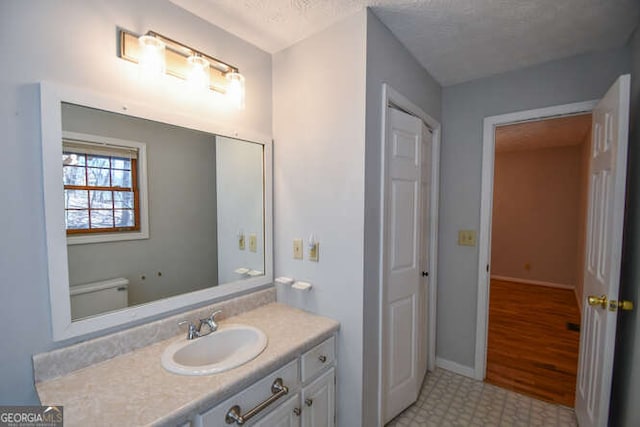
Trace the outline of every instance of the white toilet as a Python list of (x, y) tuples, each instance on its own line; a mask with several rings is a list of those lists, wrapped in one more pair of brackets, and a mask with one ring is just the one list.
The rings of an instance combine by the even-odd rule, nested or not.
[(107, 280), (72, 286), (70, 287), (71, 305), (71, 314), (72, 320), (88, 317), (98, 314), (125, 308), (128, 306), (128, 289), (129, 281), (125, 278), (115, 278)]

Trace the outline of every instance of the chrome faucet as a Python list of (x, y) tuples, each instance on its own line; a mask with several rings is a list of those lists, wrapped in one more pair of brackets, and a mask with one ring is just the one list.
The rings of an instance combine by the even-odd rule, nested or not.
[[(188, 324), (187, 340), (191, 340), (199, 337), (203, 337), (210, 334), (214, 332), (218, 329), (218, 324), (216, 321), (215, 316), (223, 312), (220, 310), (213, 312), (208, 318), (200, 319), (197, 327), (195, 323), (185, 320), (178, 322), (178, 325)], [(206, 324), (208, 331), (205, 333), (202, 332), (202, 328)]]

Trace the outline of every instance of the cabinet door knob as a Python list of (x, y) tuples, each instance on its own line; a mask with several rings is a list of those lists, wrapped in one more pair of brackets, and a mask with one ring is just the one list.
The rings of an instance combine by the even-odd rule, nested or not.
[(296, 407), (296, 408), (293, 409), (293, 413), (297, 416), (300, 416), (301, 412), (301, 409)]
[(325, 363), (327, 359), (328, 358), (324, 355), (320, 355), (319, 358), (318, 358), (320, 362)]
[(304, 399), (306, 400), (304, 401), (307, 406), (312, 406), (313, 400), (309, 398), (306, 398), (308, 399)]

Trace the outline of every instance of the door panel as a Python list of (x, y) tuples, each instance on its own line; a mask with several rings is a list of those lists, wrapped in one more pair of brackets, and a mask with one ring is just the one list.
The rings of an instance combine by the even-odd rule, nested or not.
[(576, 390), (576, 414), (581, 427), (602, 426), (607, 424), (613, 364), (617, 315), (615, 308), (610, 310), (608, 304), (601, 305), (597, 304), (589, 305), (589, 296), (605, 296), (608, 301), (618, 301), (625, 194), (627, 155), (629, 103), (629, 75), (620, 77), (594, 109), (593, 117), (587, 238), (587, 256), (584, 272), (584, 297), (578, 378)]
[(388, 132), (385, 147), (388, 164), (388, 172), (385, 178), (386, 202), (383, 252), (385, 291), (383, 298), (383, 380), (384, 422), (388, 421), (416, 400), (421, 382), (418, 373), (420, 334), (427, 333), (422, 324), (421, 270), (421, 230), (422, 187), (421, 180), (422, 154), (422, 121), (410, 115), (388, 108)]
[(410, 297), (396, 301), (390, 305), (390, 319), (392, 332), (390, 346), (390, 361), (391, 369), (389, 379), (390, 394), (395, 394), (401, 387), (410, 387), (415, 381), (416, 373), (414, 369), (416, 365), (414, 358), (415, 356), (414, 342), (416, 326), (414, 316), (416, 308), (414, 295)]
[(417, 187), (416, 182), (405, 180), (394, 179), (391, 183), (391, 216), (390, 220), (392, 225), (391, 230), (391, 240), (394, 246), (390, 254), (391, 256), (390, 267), (392, 272), (402, 274), (402, 270), (409, 270), (416, 267), (415, 227), (416, 223), (415, 212), (415, 208), (417, 196)]

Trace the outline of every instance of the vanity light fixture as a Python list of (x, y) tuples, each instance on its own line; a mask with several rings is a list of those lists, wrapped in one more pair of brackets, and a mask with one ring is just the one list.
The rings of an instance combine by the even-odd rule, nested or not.
[(141, 71), (147, 76), (157, 78), (165, 74), (165, 44), (160, 39), (147, 35), (145, 35), (138, 38), (139, 51), (138, 62), (141, 68)]
[(195, 54), (188, 57), (187, 60), (190, 66), (187, 72), (187, 78), (186, 80), (190, 87), (195, 90), (202, 89), (208, 89), (210, 85), (210, 72), (209, 74), (210, 65), (208, 61), (203, 57), (197, 54)]
[(231, 104), (240, 109), (244, 109), (245, 103), (245, 79), (239, 72), (238, 68), (158, 33), (150, 31), (141, 36), (120, 28), (119, 33), (120, 46), (119, 56), (124, 59), (140, 65), (146, 75), (154, 76), (168, 74), (186, 81), (191, 88), (207, 88), (225, 95)]
[(238, 109), (245, 109), (245, 81), (244, 76), (237, 72), (230, 72), (226, 74), (226, 79), (228, 82), (227, 90), (227, 94), (229, 101), (233, 103)]

